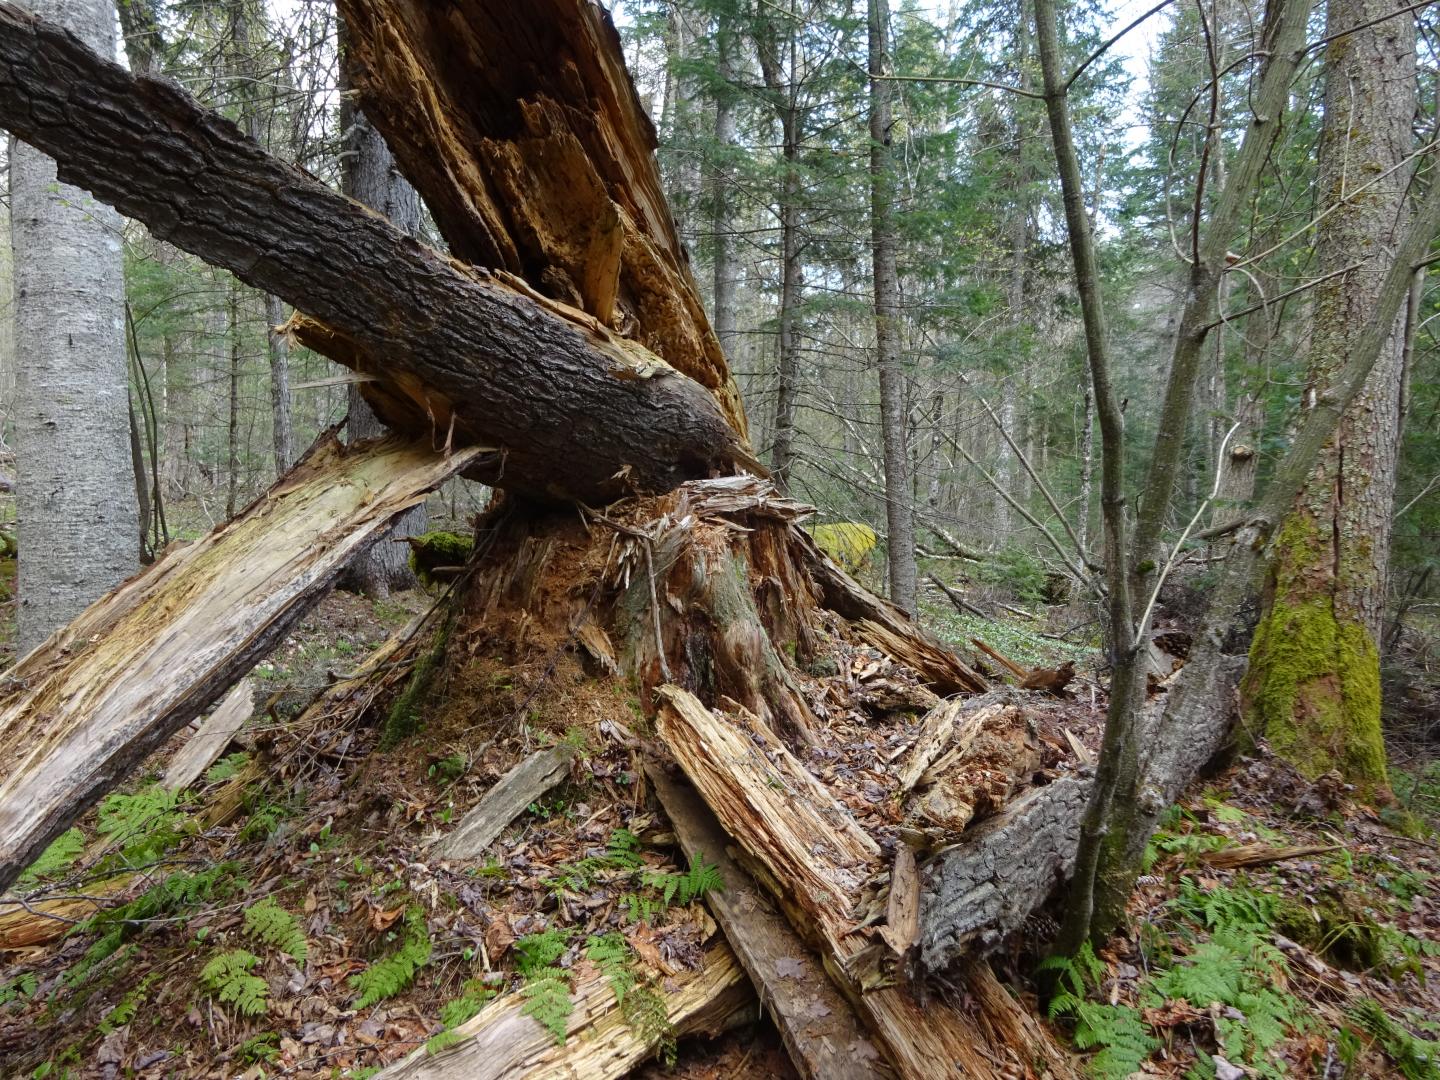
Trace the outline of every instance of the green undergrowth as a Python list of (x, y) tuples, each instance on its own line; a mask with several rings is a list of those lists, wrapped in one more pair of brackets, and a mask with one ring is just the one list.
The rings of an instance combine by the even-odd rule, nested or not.
[(350, 977), (349, 983), (360, 995), (353, 1007), (361, 1009), (398, 994), (413, 982), (418, 971), (429, 962), (432, 954), (432, 945), (423, 909), (417, 904), (411, 904), (406, 909), (399, 933), (391, 932), (391, 936), (400, 942), (394, 951), (370, 964), (364, 971)]
[(1032, 668), (1054, 667), (1066, 661), (1073, 661), (1078, 665), (1093, 660), (1096, 652), (1096, 643), (1082, 640), (1072, 642), (1044, 636), (1045, 628), (1043, 622), (1020, 619), (991, 619), (958, 612), (952, 606), (924, 605), (923, 619), (938, 635), (967, 653), (972, 652), (971, 638), (979, 638), (1019, 664)]
[[(1198, 812), (1173, 807), (1153, 841), (1147, 862), (1174, 864), (1180, 875), (1176, 894), (1138, 928), (1142, 971), (1127, 987), (1111, 982), (1112, 969), (1087, 946), (1075, 957), (1051, 957), (1039, 969), (1052, 972), (1056, 989), (1049, 1003), (1049, 1015), (1070, 1025), (1076, 1047), (1089, 1052), (1088, 1071), (1101, 1080), (1121, 1080), (1137, 1073), (1158, 1052), (1195, 1055), (1187, 1080), (1206, 1080), (1217, 1075), (1215, 1057), (1245, 1069), (1248, 1076), (1274, 1080), (1293, 1075), (1305, 1036), (1322, 1030), (1314, 1008), (1294, 987), (1290, 958), (1280, 944), (1296, 941), (1334, 966), (1397, 981), (1411, 975), (1424, 984), (1424, 958), (1440, 954), (1436, 944), (1402, 932), (1383, 918), (1390, 911), (1406, 910), (1429, 886), (1428, 875), (1372, 855), (1342, 850), (1324, 859), (1324, 879), (1300, 899), (1290, 888), (1270, 889), (1237, 871), (1222, 884), (1213, 877), (1189, 873), (1206, 854), (1232, 845), (1230, 838), (1204, 829), (1204, 820), (1245, 830), (1272, 844), (1287, 839), (1238, 808), (1211, 797)], [(1347, 1024), (1330, 1038), (1352, 1061), (1364, 1048), (1378, 1047), (1408, 1080), (1440, 1080), (1434, 1044), (1411, 1033), (1373, 1001), (1352, 1007)]]

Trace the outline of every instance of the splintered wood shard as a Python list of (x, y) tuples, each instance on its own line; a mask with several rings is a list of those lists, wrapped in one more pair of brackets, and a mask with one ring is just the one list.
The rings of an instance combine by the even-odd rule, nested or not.
[(312, 318), (305, 343), (371, 377), (363, 391), (383, 420), (399, 430), (459, 445), (484, 444), (497, 451), (472, 463), (470, 474), (535, 495), (604, 503), (632, 491), (659, 492), (750, 457), (711, 390), (664, 359), (571, 304), (541, 295), (522, 279), (473, 269), (422, 246), (361, 205), (332, 191), (308, 174), (267, 154), (229, 121), (199, 106), (173, 83), (135, 76), (86, 49), (77, 39), (8, 3), (0, 3), (0, 125), (57, 160), (58, 175), (148, 226), (153, 234), (289, 302)]
[(762, 1004), (775, 1023), (793, 1063), (806, 1080), (865, 1080), (889, 1075), (847, 1000), (823, 974), (820, 961), (768, 902), (752, 878), (726, 853), (728, 838), (702, 800), (684, 782), (670, 777), (662, 767), (650, 764), (645, 771), (688, 859), (714, 865), (723, 880), (723, 889), (707, 893), (706, 903), (758, 991)]
[(608, 978), (598, 972), (579, 980), (572, 995), (573, 1006), (563, 1044), (524, 1011), (527, 999), (517, 991), (487, 1004), (479, 1014), (451, 1033), (458, 1041), (434, 1052), (425, 1047), (376, 1074), (376, 1080), (534, 1080), (563, 1077), (569, 1080), (617, 1080), (660, 1050), (662, 1039), (717, 1034), (755, 1016), (754, 996), (735, 956), (723, 943), (706, 949), (700, 970), (678, 974), (662, 989), (666, 1024), (634, 1026), (627, 1022)]
[(190, 737), (171, 761), (161, 780), (161, 787), (168, 791), (175, 792), (185, 789), (212, 765), (252, 714), (254, 685), (249, 678), (240, 681)]
[(256, 663), (332, 584), (352, 556), (382, 532), (392, 520), (473, 459), (474, 450), (442, 456), (428, 446), (391, 438), (344, 448), (330, 435), (271, 489), (235, 519), (190, 545), (172, 548), (166, 556), (89, 608), (0, 677), (0, 889), (7, 888), (47, 845), (175, 731), (195, 717)]
[(971, 1019), (937, 1001), (923, 1007), (892, 981), (885, 968), (894, 954), (883, 939), (868, 941), (861, 925), (870, 913), (863, 898), (874, 874), (885, 869), (879, 849), (832, 796), (756, 717), (719, 717), (681, 687), (665, 686), (659, 692), (664, 703), (657, 726), (665, 745), (745, 857), (746, 867), (776, 898), (793, 927), (822, 954), (826, 970), (872, 1030), (891, 1065), (901, 1077), (928, 1080), (938, 1077), (997, 1078), (1008, 1074), (994, 1063), (986, 1037)]
[(458, 860), (480, 858), (509, 823), (528, 806), (562, 781), (568, 772), (573, 755), (567, 748), (557, 747), (536, 752), (518, 764), (497, 781), (474, 809), (467, 813), (456, 828), (435, 844), (434, 853), (436, 858)]

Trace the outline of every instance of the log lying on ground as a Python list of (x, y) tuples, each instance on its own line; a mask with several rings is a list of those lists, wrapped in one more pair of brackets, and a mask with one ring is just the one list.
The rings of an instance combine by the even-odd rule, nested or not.
[(584, 310), (611, 328), (631, 327), (640, 343), (715, 394), (733, 428), (746, 432), (740, 396), (704, 311), (670, 213), (655, 160), (656, 134), (625, 70), (620, 40), (607, 11), (589, 0), (539, 0), (438, 5), (426, 0), (344, 0), (338, 6), (347, 26), (347, 73), (364, 109), (431, 210), (442, 234), (458, 259), (520, 275), (540, 292)]
[(191, 736), (169, 764), (159, 784), (165, 791), (176, 792), (186, 789), (211, 766), (249, 718), (253, 710), (253, 684), (249, 678), (240, 681)]
[(55, 837), (165, 740), (249, 671), (328, 588), (353, 554), (384, 531), (392, 519), (470, 461), (475, 450), (443, 456), (422, 445), (391, 439), (344, 448), (331, 436), (237, 518), (195, 543), (177, 549), (97, 602), (18, 663), (0, 681), (0, 888), (8, 887)]
[(860, 1080), (888, 1075), (848, 1002), (823, 974), (818, 960), (726, 851), (728, 839), (707, 807), (687, 784), (670, 777), (662, 766), (651, 762), (646, 769), (659, 802), (691, 863), (701, 859), (718, 869), (724, 889), (708, 892), (705, 901), (758, 992), (763, 1006), (776, 1025), (791, 1059), (805, 1080)]
[(562, 781), (568, 773), (573, 754), (568, 748), (556, 747), (532, 753), (497, 781), (474, 808), (465, 815), (455, 829), (436, 842), (433, 852), (434, 858), (454, 860), (481, 858), (501, 831), (528, 806)]
[(777, 898), (793, 927), (821, 953), (828, 973), (852, 1001), (900, 1077), (928, 1080), (936, 1076), (1001, 1077), (983, 1035), (973, 1020), (935, 1001), (924, 1008), (892, 981), (895, 955), (876, 928), (882, 906), (874, 889), (884, 865), (878, 849), (844, 809), (755, 717), (719, 717), (682, 688), (663, 687), (658, 731), (665, 744), (724, 829), (740, 846), (747, 869)]
[(563, 1044), (524, 1011), (528, 999), (520, 993), (511, 993), (488, 1004), (478, 1015), (453, 1030), (461, 1041), (432, 1055), (425, 1047), (376, 1074), (376, 1080), (517, 1080), (564, 1077), (568, 1080), (616, 1080), (662, 1049), (662, 1039), (716, 1034), (755, 1017), (755, 1001), (744, 973), (731, 951), (722, 943), (707, 948), (700, 970), (675, 976), (669, 986), (661, 987), (669, 1030), (658, 1024), (637, 1028), (628, 1023), (607, 977), (597, 972), (579, 981), (571, 997), (574, 1005)]
[(709, 391), (637, 343), (620, 336), (583, 312), (536, 294), (524, 283), (469, 269), (412, 241), (379, 216), (262, 151), (230, 122), (202, 108), (170, 82), (136, 77), (95, 55), (69, 34), (0, 2), (0, 125), (56, 159), (60, 179), (91, 191), (167, 240), (321, 320), (306, 342), (378, 379), (366, 385), (373, 406), (393, 426), (444, 444), (486, 445), (496, 452), (474, 462), (470, 474), (537, 495), (604, 502), (633, 490), (661, 491), (749, 456)]

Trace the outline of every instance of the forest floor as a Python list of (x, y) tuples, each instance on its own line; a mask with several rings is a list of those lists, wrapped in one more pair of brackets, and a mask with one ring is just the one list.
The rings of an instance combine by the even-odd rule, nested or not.
[[(419, 717), (384, 709), (365, 726), (330, 730), (301, 711), (317, 690), (349, 674), (370, 650), (434, 599), (420, 591), (377, 605), (340, 591), (326, 598), (258, 671), (257, 714), (225, 756), (186, 792), (170, 797), (153, 785), (183, 734), (45, 855), (19, 889), (28, 908), (60, 904), (51, 920), (0, 901), (0, 1076), (361, 1076), (422, 1046), (505, 991), (525, 993), (542, 1023), (566, 1006), (538, 990), (541, 970), (585, 973), (599, 944), (621, 938), (636, 959), (638, 985), (661, 996), (695, 964), (714, 927), (704, 907), (705, 864), (687, 865), (648, 794), (635, 747), (649, 727), (638, 701), (589, 679), (573, 650), (541, 648), (530, 665), (477, 655), (461, 687), (439, 688)], [(1191, 791), (1158, 833), (1126, 934), (1065, 968), (1054, 1023), (1100, 1077), (1440, 1077), (1434, 1057), (1440, 1034), (1440, 762), (1413, 756), (1395, 780), (1407, 813), (1357, 807), (1338, 783), (1308, 783), (1267, 757), (1242, 760)], [(877, 839), (894, 841), (894, 749), (914, 737), (919, 717), (847, 697), (827, 717), (834, 742), (813, 766)], [(1041, 768), (1059, 769), (1065, 729), (1094, 749), (1104, 705), (1088, 648), (1032, 626), (934, 615), (957, 642), (983, 634), (1028, 666), (1086, 657), (1073, 700), (1033, 696), (1027, 703), (1041, 746)], [(451, 828), (509, 768), (539, 747), (568, 744), (585, 765), (519, 816), (479, 862), (451, 865), (427, 855), (427, 844)], [(644, 1066), (637, 1075), (708, 1080), (795, 1076), (772, 1028), (762, 1020), (711, 1041), (671, 1047), (676, 1064)], [(840, 673), (903, 690), (906, 673), (861, 650), (835, 646)], [(1038, 938), (994, 962), (1025, 1001)], [(824, 678), (807, 687), (825, 701)]]

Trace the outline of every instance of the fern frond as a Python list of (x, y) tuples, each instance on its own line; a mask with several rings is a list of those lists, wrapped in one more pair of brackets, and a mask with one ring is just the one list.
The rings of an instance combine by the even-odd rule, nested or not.
[(371, 964), (367, 969), (349, 978), (350, 985), (361, 993), (354, 1008), (361, 1009), (398, 994), (413, 982), (416, 972), (430, 960), (432, 946), (424, 914), (420, 906), (411, 904), (404, 915), (405, 931), (404, 943), (396, 952)]
[(569, 947), (569, 932), (561, 929), (551, 929), (543, 932), (527, 935), (517, 940), (514, 945), (517, 971), (527, 979), (536, 975), (542, 970), (552, 968)]
[(570, 985), (563, 972), (552, 968), (526, 982), (521, 991), (526, 1000), (521, 1012), (531, 1017), (552, 1034), (558, 1044), (563, 1044), (566, 1038), (569, 1020), (574, 1008), (570, 995)]
[(303, 965), (308, 954), (308, 943), (298, 918), (278, 905), (273, 898), (269, 897), (246, 909), (244, 917), (245, 933), (290, 956), (298, 964)]
[(84, 835), (78, 827), (72, 827), (54, 840), (16, 882), (16, 889), (24, 890), (42, 880), (55, 877), (69, 870), (82, 853), (85, 846)]
[(242, 1015), (255, 1016), (265, 1013), (269, 989), (266, 981), (250, 972), (260, 962), (259, 957), (242, 949), (233, 949), (217, 955), (205, 965), (200, 974), (200, 981), (217, 1000), (234, 1006)]

